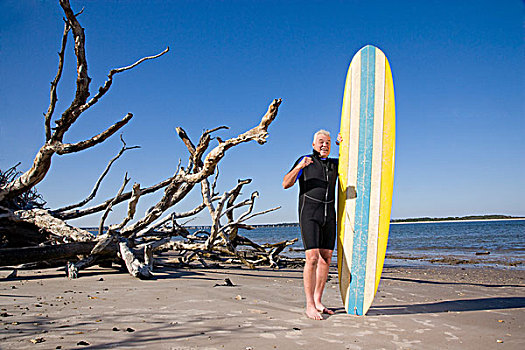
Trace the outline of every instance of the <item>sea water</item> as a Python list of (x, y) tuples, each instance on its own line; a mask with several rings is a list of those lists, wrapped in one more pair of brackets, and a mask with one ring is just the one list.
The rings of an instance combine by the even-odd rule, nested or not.
[[(485, 221), (467, 221), (411, 223), (399, 223), (391, 224), (387, 249), (387, 257), (386, 264), (418, 265), (424, 263), (502, 267), (512, 269), (525, 269), (525, 220), (513, 220)], [(239, 230), (242, 235), (258, 243), (272, 243), (299, 238), (296, 243), (284, 250), (283, 254), (292, 257), (304, 257), (299, 225), (288, 225), (286, 226), (259, 226), (252, 230)]]
[[(385, 266), (399, 265), (408, 266), (434, 264), (440, 264), (483, 267), (488, 266), (501, 268), (525, 270), (525, 220), (481, 220), (473, 221), (402, 223), (391, 223), (390, 228)], [(259, 244), (280, 242), (297, 238), (297, 242), (285, 249), (282, 254), (291, 257), (305, 257), (298, 223), (286, 225), (265, 225), (257, 226), (252, 230), (239, 229), (240, 234)], [(209, 232), (209, 227), (201, 227), (188, 230), (194, 233), (198, 228)], [(334, 257), (338, 253), (335, 248)]]

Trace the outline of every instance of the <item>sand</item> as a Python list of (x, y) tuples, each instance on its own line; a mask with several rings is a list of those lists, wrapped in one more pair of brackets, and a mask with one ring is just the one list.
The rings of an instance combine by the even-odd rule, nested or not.
[[(93, 267), (81, 273), (79, 279), (69, 281), (57, 268), (19, 271), (16, 279), (0, 280), (0, 349), (104, 349), (111, 348), (134, 349), (334, 349), (525, 349), (525, 271), (452, 267), (420, 267), (414, 268), (387, 266), (372, 308), (364, 318), (344, 314), (338, 288), (336, 270), (332, 268), (324, 299), (326, 305), (337, 309), (337, 313), (320, 322), (305, 318), (301, 269), (267, 269), (249, 270), (241, 267), (178, 269), (164, 266), (156, 271), (157, 280), (142, 281), (113, 269)], [(236, 286), (224, 286), (226, 277)]]

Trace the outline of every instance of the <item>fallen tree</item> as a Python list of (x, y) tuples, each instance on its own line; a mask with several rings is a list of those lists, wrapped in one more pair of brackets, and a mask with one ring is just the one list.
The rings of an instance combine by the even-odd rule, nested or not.
[[(240, 135), (223, 140), (219, 137), (212, 138), (212, 134), (228, 127), (220, 126), (203, 132), (196, 146), (182, 128), (177, 128), (177, 134), (189, 151), (188, 165), (184, 167), (179, 163), (172, 176), (146, 188), (135, 182), (130, 191), (124, 191), (131, 180), (125, 175), (122, 185), (115, 196), (93, 206), (85, 208), (94, 198), (101, 183), (113, 164), (126, 151), (139, 146), (128, 147), (121, 136), (123, 146), (116, 156), (111, 159), (89, 195), (78, 203), (55, 209), (45, 209), (45, 203), (33, 188), (47, 175), (53, 156), (80, 152), (105, 141), (126, 125), (133, 116), (130, 112), (122, 119), (89, 139), (73, 143), (63, 143), (64, 136), (85, 111), (100, 101), (109, 90), (116, 74), (132, 69), (147, 60), (156, 59), (168, 52), (169, 48), (156, 55), (145, 57), (128, 66), (110, 70), (108, 78), (93, 97), (89, 98), (91, 79), (88, 75), (84, 30), (67, 0), (58, 0), (65, 14), (65, 24), (62, 39), (57, 73), (51, 85), (50, 102), (44, 117), (45, 141), (35, 157), (31, 168), (22, 174), (17, 171), (16, 166), (0, 174), (0, 232), (1, 236), (0, 265), (14, 265), (32, 262), (69, 260), (66, 269), (69, 278), (77, 277), (80, 270), (93, 265), (115, 261), (126, 267), (130, 274), (139, 278), (151, 278), (154, 264), (153, 251), (160, 249), (176, 249), (180, 254), (180, 263), (184, 265), (196, 260), (204, 264), (209, 257), (222, 261), (238, 261), (250, 268), (262, 263), (278, 268), (278, 254), (295, 240), (273, 244), (259, 245), (239, 234), (239, 229), (253, 229), (246, 221), (256, 216), (278, 209), (278, 207), (256, 213), (252, 211), (259, 192), (253, 192), (249, 199), (236, 203), (243, 186), (252, 180), (240, 180), (236, 187), (220, 195), (215, 191), (219, 163), (230, 149), (247, 142), (255, 141), (262, 145), (266, 142), (269, 127), (277, 115), (282, 99), (274, 99), (257, 125)], [(77, 65), (76, 94), (70, 105), (55, 122), (55, 127), (51, 127), (57, 100), (57, 87), (61, 79), (65, 56), (65, 48), (70, 33), (73, 37)], [(195, 215), (207, 207), (212, 224), (209, 232), (192, 235), (175, 220)], [(201, 187), (202, 201), (194, 209), (184, 213), (168, 212), (192, 191), (197, 184)], [(67, 224), (66, 220), (101, 213), (98, 235)], [(140, 218), (135, 218), (137, 204), (142, 196), (164, 190), (163, 197)], [(105, 221), (113, 207), (125, 201), (128, 205), (127, 215), (120, 223), (106, 226)], [(243, 207), (249, 208), (237, 218), (233, 212)], [(213, 185), (207, 179), (216, 173)], [(215, 139), (218, 145), (210, 146)], [(183, 240), (172, 240), (176, 236)], [(84, 256), (79, 261), (77, 255)]]

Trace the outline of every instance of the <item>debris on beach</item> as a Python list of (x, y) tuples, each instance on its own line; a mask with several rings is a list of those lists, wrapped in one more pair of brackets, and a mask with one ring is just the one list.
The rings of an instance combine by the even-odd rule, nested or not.
[(248, 311), (250, 311), (252, 313), (263, 314), (267, 314), (267, 311), (265, 311), (257, 309), (248, 309)]
[(0, 277), (0, 279), (7, 280), (15, 278), (17, 275), (17, 269), (13, 269), (13, 271), (11, 271), (8, 275), (4, 277)]
[(45, 338), (32, 338), (34, 339), (30, 339), (30, 342), (34, 344), (42, 343), (45, 342)]
[(224, 279), (225, 283), (223, 284), (215, 284), (214, 287), (222, 287), (220, 286), (232, 287), (236, 286), (236, 285), (232, 283), (232, 281), (228, 278), (226, 278)]
[(490, 251), (485, 251), (481, 252), (476, 252), (475, 255), (489, 255), (490, 253)]

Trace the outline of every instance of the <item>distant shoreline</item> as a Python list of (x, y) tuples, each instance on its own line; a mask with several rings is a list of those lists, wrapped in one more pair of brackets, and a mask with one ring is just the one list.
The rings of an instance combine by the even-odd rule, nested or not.
[[(486, 217), (472, 218), (471, 216), (454, 218), (454, 219), (449, 217), (443, 218), (417, 218), (399, 219), (395, 219), (390, 222), (392, 224), (399, 224), (422, 223), (443, 223), (466, 222), (481, 222), (504, 221), (514, 221), (525, 220), (525, 217), (510, 217), (491, 215), (487, 215)], [(258, 228), (265, 227), (296, 227), (300, 225), (297, 223), (293, 223), (287, 222), (289, 223), (261, 224), (252, 224), (251, 226)], [(194, 226), (189, 226), (185, 228), (192, 229), (204, 229), (209, 228), (209, 225), (198, 225)]]
[(416, 221), (417, 220), (411, 221), (391, 221), (391, 224), (405, 224), (409, 223), (410, 224), (415, 223), (413, 224), (420, 223), (444, 223), (465, 222), (481, 222), (488, 221), (486, 222), (499, 221), (516, 221), (525, 220), (525, 218), (504, 218), (502, 219), (463, 219), (449, 220), (445, 219), (441, 220), (437, 219), (436, 220)]

